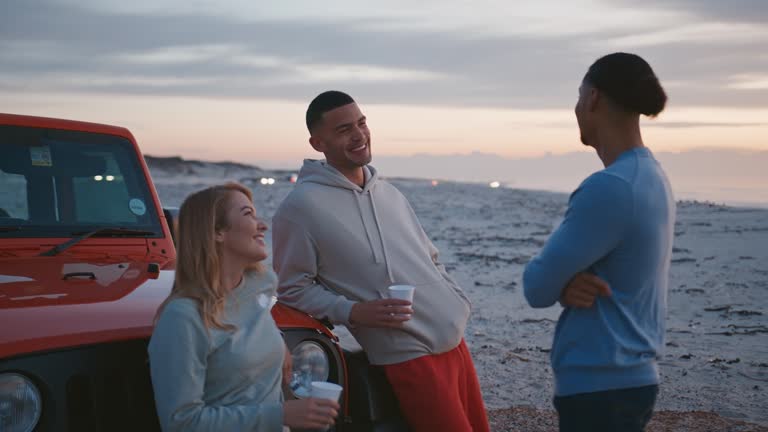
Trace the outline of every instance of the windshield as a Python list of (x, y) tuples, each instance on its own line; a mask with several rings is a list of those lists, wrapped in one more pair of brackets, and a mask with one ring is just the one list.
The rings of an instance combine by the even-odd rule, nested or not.
[(11, 126), (0, 126), (0, 237), (67, 237), (102, 228), (119, 228), (153, 232), (148, 237), (162, 237), (162, 232), (149, 189), (132, 143), (127, 139), (112, 135), (51, 129)]

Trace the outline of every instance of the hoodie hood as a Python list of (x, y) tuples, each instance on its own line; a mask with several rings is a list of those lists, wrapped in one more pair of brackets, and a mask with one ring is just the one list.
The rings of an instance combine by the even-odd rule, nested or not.
[(375, 185), (378, 179), (378, 174), (376, 169), (369, 165), (363, 167), (365, 182), (364, 188), (353, 183), (335, 168), (323, 160), (319, 160), (305, 159), (297, 180), (297, 184), (306, 183), (315, 183), (327, 186), (336, 187), (358, 192), (366, 192), (372, 189)]

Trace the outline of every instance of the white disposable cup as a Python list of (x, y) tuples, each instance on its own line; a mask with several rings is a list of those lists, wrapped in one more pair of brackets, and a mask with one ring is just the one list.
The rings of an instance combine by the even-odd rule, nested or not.
[(410, 301), (412, 304), (415, 289), (414, 286), (408, 285), (393, 285), (388, 287), (389, 297), (395, 299), (400, 299)]
[(311, 390), (310, 397), (314, 398), (325, 399), (333, 400), (338, 402), (340, 396), (343, 389), (343, 387), (334, 383), (322, 381), (313, 381), (311, 384)]

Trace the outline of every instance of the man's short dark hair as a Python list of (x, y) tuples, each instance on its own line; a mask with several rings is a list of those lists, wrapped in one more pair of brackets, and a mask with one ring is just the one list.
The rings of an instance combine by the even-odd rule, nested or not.
[(306, 125), (311, 134), (313, 128), (321, 121), (323, 114), (336, 108), (355, 102), (353, 98), (347, 94), (340, 91), (331, 90), (322, 93), (315, 97), (308, 106), (306, 113)]

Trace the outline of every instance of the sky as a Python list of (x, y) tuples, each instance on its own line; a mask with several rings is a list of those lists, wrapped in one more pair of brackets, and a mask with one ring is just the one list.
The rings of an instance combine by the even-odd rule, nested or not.
[(268, 167), (294, 167), (305, 157), (321, 157), (310, 148), (304, 122), (305, 107), (316, 94), (329, 89), (345, 90), (355, 98), (369, 119), (374, 157), (491, 153), (506, 158), (523, 158), (582, 151), (573, 111), (580, 82), (590, 64), (604, 54), (619, 51), (638, 53), (651, 64), (669, 95), (667, 110), (654, 120), (642, 120), (645, 143), (657, 151), (680, 152), (705, 148), (768, 150), (768, 2), (704, 0), (613, 0), (516, 2), (507, 0), (331, 1), (76, 0), (1, 0), (0, 5), (0, 112), (49, 116), (121, 125), (131, 129), (145, 153), (208, 160), (233, 160)]

